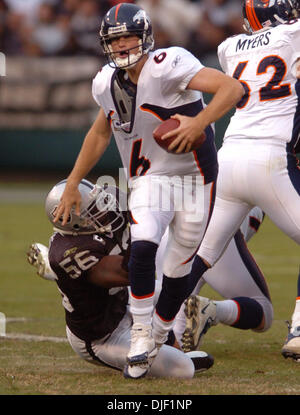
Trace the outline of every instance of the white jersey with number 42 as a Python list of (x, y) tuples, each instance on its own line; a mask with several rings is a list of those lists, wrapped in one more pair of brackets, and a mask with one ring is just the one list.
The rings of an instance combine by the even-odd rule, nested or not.
[(251, 35), (242, 34), (228, 38), (218, 46), (218, 55), (220, 64), (225, 73), (241, 81), (245, 89), (246, 93), (237, 106), (237, 110), (232, 118), (225, 134), (225, 139), (270, 139), (275, 141), (279, 140), (285, 142), (295, 144), (298, 138), (300, 125), (300, 105), (299, 101), (300, 91), (300, 81), (296, 79), (295, 62), (300, 56), (300, 20), (294, 20), (288, 23), (279, 25)]

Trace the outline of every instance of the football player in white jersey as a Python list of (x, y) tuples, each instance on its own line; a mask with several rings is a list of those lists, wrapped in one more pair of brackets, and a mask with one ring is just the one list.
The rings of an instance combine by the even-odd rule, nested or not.
[[(194, 261), (192, 274), (200, 276), (208, 269), (216, 263), (252, 206), (259, 206), (281, 230), (293, 239), (296, 243), (300, 245), (300, 171), (295, 153), (300, 150), (300, 81), (297, 77), (296, 70), (300, 55), (300, 22), (296, 4), (291, 0), (244, 0), (243, 11), (247, 34), (242, 34), (228, 38), (218, 47), (218, 55), (221, 66), (226, 74), (240, 80), (245, 89), (245, 93), (229, 123), (222, 146), (218, 153), (219, 169), (215, 207), (206, 233)], [(300, 291), (298, 290), (295, 310), (289, 335), (282, 351), (285, 357), (300, 358)], [(176, 139), (171, 146), (176, 145)]]
[[(214, 69), (204, 67), (194, 56), (184, 49), (176, 47), (151, 51), (154, 45), (151, 22), (145, 11), (133, 4), (121, 3), (108, 11), (101, 24), (100, 39), (103, 49), (109, 61), (96, 76), (93, 82), (93, 96), (101, 108), (98, 116), (86, 137), (74, 167), (69, 177), (55, 220), (62, 216), (65, 224), (74, 203), (79, 210), (80, 198), (77, 188), (79, 182), (91, 169), (103, 154), (108, 145), (113, 132), (128, 178), (130, 190), (129, 207), (132, 222), (131, 233), (131, 253), (129, 265), (129, 274), (131, 290), (131, 310), (134, 322), (127, 366), (124, 371), (124, 377), (137, 378), (146, 373), (172, 326), (176, 315), (185, 297), (192, 260), (203, 236), (213, 207), (215, 184), (218, 168), (212, 123), (228, 112), (243, 96), (244, 90), (238, 81)], [(192, 116), (194, 130), (199, 138), (205, 129), (206, 138), (200, 149), (179, 155), (168, 153), (153, 140), (153, 131), (160, 123), (176, 113)], [(154, 313), (155, 259), (157, 248), (168, 225), (171, 229), (164, 261), (164, 272), (162, 288)], [(211, 93), (215, 95), (208, 106), (204, 107), (202, 92)], [(166, 205), (160, 201), (168, 195)], [(184, 192), (184, 200), (177, 196)], [(192, 201), (195, 196), (198, 203)]]

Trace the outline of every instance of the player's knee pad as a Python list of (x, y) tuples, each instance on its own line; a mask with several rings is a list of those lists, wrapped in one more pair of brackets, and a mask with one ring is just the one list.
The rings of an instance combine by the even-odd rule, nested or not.
[(197, 222), (193, 223), (184, 223), (174, 230), (174, 239), (177, 243), (178, 244), (184, 247), (190, 248), (197, 247), (199, 246), (201, 237), (201, 223)]
[(248, 297), (236, 297), (231, 299), (238, 303), (239, 311), (239, 317), (237, 321), (232, 325), (233, 327), (245, 330), (250, 329), (256, 329), (261, 323), (263, 319), (264, 315), (263, 308), (260, 303), (253, 299)]
[(258, 329), (252, 329), (253, 331), (258, 332), (264, 332), (268, 330), (271, 326), (272, 325), (274, 312), (272, 303), (265, 297), (261, 297), (263, 298), (256, 298), (256, 301), (262, 306), (264, 315), (264, 324), (262, 328)]
[(140, 220), (139, 223), (133, 223), (131, 226), (131, 240), (132, 242), (139, 241), (147, 241), (159, 244), (161, 237), (162, 236), (157, 223), (153, 218), (145, 220)]
[(173, 233), (173, 240), (170, 241), (167, 246), (164, 258), (163, 267), (163, 273), (169, 277), (176, 278), (181, 277), (190, 273), (192, 268), (193, 259), (196, 254), (200, 241), (199, 239), (186, 237), (184, 242), (182, 238), (180, 244), (177, 237), (176, 239)]
[(133, 212), (134, 216), (134, 222), (131, 223), (131, 242), (140, 241), (147, 241), (155, 243), (159, 245), (168, 225), (169, 225), (171, 219), (170, 218), (171, 214), (169, 213), (165, 215), (160, 215), (159, 212), (151, 212), (148, 207), (144, 209), (137, 209)]
[[(163, 274), (169, 276), (167, 277), (177, 279), (189, 274), (190, 274), (192, 266), (192, 257), (190, 261), (185, 261), (187, 256), (184, 257), (180, 256), (173, 255), (168, 252), (168, 253), (165, 258), (163, 266)], [(191, 257), (193, 256), (190, 253)]]

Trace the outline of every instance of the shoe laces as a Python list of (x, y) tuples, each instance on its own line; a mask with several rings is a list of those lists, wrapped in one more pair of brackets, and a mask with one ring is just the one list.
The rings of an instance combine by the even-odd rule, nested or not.
[(148, 351), (148, 344), (147, 344), (151, 339), (151, 328), (147, 328), (141, 325), (136, 325), (135, 327), (133, 326), (131, 330), (131, 340), (130, 355), (137, 355), (145, 352)]

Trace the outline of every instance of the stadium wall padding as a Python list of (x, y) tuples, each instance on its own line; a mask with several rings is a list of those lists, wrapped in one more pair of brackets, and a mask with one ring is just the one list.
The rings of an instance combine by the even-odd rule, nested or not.
[[(80, 150), (86, 131), (82, 130), (0, 130), (0, 169), (34, 170), (41, 171), (71, 169)], [(115, 143), (113, 138), (101, 161), (96, 167), (97, 169), (112, 170), (117, 169), (121, 164), (120, 158)]]
[[(83, 140), (88, 129), (84, 130), (59, 130), (55, 129), (51, 130), (24, 130), (0, 129), (0, 169), (34, 170), (40, 171), (55, 170), (70, 170), (73, 165), (80, 150)], [(100, 162), (95, 166), (95, 170), (114, 170), (121, 167), (121, 161), (113, 136), (110, 144)], [(216, 123), (216, 141), (217, 147), (219, 147), (228, 122), (227, 116)]]

